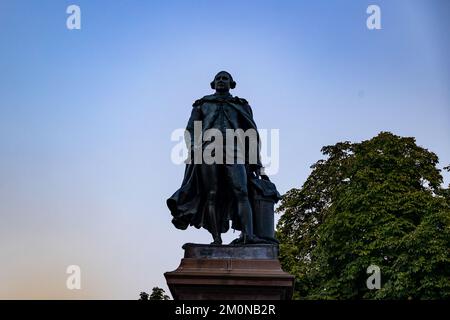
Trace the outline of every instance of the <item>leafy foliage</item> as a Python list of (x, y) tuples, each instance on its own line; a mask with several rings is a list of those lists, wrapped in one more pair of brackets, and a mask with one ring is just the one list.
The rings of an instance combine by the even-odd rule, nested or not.
[(140, 295), (140, 299), (138, 300), (149, 300), (149, 294), (145, 292), (141, 292)]
[(161, 288), (157, 287), (154, 287), (150, 296), (149, 295), (149, 294), (145, 292), (141, 292), (140, 295), (140, 299), (138, 300), (170, 300), (170, 298), (169, 296), (165, 294), (165, 290)]
[[(358, 143), (343, 142), (321, 148), (327, 159), (316, 162), (312, 167), (312, 172), (302, 187), (288, 191), (284, 196), (278, 211), (283, 213), (278, 224), (278, 238), (280, 242), (280, 257), (284, 270), (296, 276), (295, 298), (310, 299), (439, 299), (450, 298), (450, 189), (441, 187), (443, 179), (437, 167), (438, 158), (434, 153), (416, 145), (414, 138), (396, 136), (386, 131), (371, 139)], [(382, 287), (378, 290), (369, 290), (366, 285), (367, 269), (371, 264), (381, 267)]]

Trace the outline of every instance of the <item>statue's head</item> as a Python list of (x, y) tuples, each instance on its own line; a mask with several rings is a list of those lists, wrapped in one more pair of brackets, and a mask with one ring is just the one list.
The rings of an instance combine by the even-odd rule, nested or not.
[(211, 88), (215, 90), (220, 93), (229, 92), (230, 89), (234, 89), (236, 87), (236, 83), (233, 79), (231, 75), (231, 74), (226, 71), (219, 71), (221, 72), (217, 73), (214, 79), (211, 83)]

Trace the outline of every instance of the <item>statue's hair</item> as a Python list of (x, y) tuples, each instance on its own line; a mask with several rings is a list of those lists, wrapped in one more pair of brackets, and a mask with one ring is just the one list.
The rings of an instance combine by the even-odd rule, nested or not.
[(215, 89), (215, 77), (217, 77), (217, 75), (221, 73), (225, 73), (229, 76), (231, 81), (230, 84), (230, 88), (233, 89), (236, 87), (236, 83), (233, 79), (232, 75), (229, 72), (225, 71), (222, 71), (218, 72), (215, 76), (213, 80), (210, 84), (211, 87), (214, 91)]

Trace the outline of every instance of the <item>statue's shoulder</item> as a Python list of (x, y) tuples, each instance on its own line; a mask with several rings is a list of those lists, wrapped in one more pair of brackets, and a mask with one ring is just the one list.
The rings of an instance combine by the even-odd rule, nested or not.
[[(203, 103), (207, 102), (224, 101), (222, 100), (218, 100), (217, 96), (213, 94), (211, 95), (207, 95), (201, 98), (194, 101), (193, 106), (194, 107), (198, 107), (202, 105)], [(225, 98), (229, 101), (236, 104), (244, 105), (248, 105), (248, 101), (246, 99), (238, 97), (239, 96), (235, 96), (230, 98)]]
[(247, 105), (249, 104), (247, 100), (243, 98), (237, 97), (239, 96), (234, 96), (233, 99), (235, 101), (232, 101), (238, 104)]
[(204, 103), (204, 102), (203, 98), (202, 98), (195, 100), (192, 105), (193, 107), (197, 107)]
[(192, 106), (195, 107), (201, 106), (204, 103), (208, 101), (214, 100), (215, 98), (215, 96), (213, 95), (206, 95), (199, 99), (195, 100)]

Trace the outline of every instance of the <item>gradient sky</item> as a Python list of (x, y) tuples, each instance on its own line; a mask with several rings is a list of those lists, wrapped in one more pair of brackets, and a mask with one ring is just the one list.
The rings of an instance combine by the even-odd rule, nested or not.
[[(437, 153), (441, 160), (440, 167), (450, 164), (450, 46), (448, 34), (450, 27), (450, 2), (445, 0), (335, 1), (277, 1), (273, 0), (183, 1), (38, 1), (0, 0), (0, 298), (137, 299), (140, 291), (150, 291), (153, 286), (167, 287), (162, 273), (176, 268), (183, 253), (181, 247), (184, 242), (210, 243), (210, 235), (204, 230), (191, 229), (183, 232), (174, 228), (165, 201), (180, 185), (185, 167), (171, 163), (172, 130), (185, 127), (194, 100), (211, 93), (209, 83), (217, 71), (224, 69), (232, 73), (238, 85), (233, 94), (246, 98), (252, 106), (259, 128), (280, 129), (280, 171), (271, 178), (282, 193), (303, 183), (310, 172), (309, 166), (321, 158), (320, 147), (345, 140), (358, 141), (371, 138), (382, 130), (417, 138), (417, 143)], [(382, 30), (369, 31), (366, 27), (366, 8), (370, 3), (381, 6)], [(70, 291), (66, 287), (66, 266), (80, 265), (82, 289)], [(68, 30), (66, 9), (71, 3), (81, 6), (81, 30)], [(239, 235), (230, 231), (224, 238), (228, 241)]]

